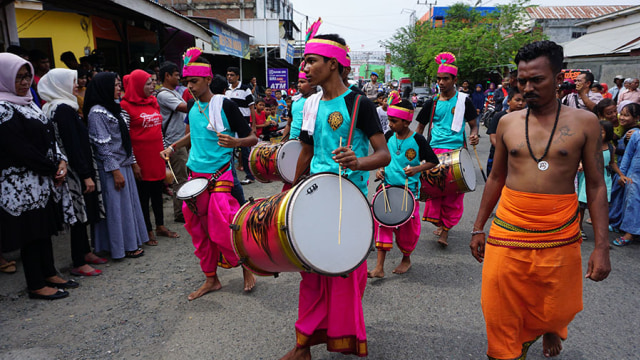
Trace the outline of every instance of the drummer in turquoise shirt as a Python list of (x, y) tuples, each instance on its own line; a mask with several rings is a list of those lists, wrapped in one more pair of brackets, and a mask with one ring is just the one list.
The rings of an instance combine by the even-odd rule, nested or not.
[(407, 187), (414, 197), (412, 217), (405, 223), (399, 226), (391, 227), (382, 226), (376, 222), (376, 233), (377, 263), (375, 269), (368, 273), (369, 278), (384, 278), (384, 264), (387, 252), (393, 248), (393, 237), (395, 233), (397, 246), (403, 254), (402, 261), (392, 273), (399, 274), (406, 273), (411, 266), (410, 256), (416, 246), (420, 236), (421, 226), (418, 201), (420, 186), (420, 174), (436, 166), (439, 162), (438, 158), (422, 135), (408, 129), (414, 114), (413, 105), (407, 100), (401, 100), (397, 91), (393, 91), (390, 95), (389, 100), (390, 105), (387, 110), (390, 129), (385, 135), (392, 159), (389, 165), (376, 173), (377, 179), (383, 180), (385, 185)]
[[(304, 117), (300, 137), (302, 148), (298, 161), (294, 183), (298, 182), (309, 165), (311, 174), (322, 172), (339, 173), (339, 167), (346, 169), (346, 175), (366, 196), (369, 171), (386, 166), (391, 160), (375, 107), (372, 102), (362, 95), (358, 97), (344, 85), (341, 74), (345, 66), (351, 66), (347, 58), (347, 47), (344, 39), (335, 34), (314, 36), (320, 21), (311, 26), (309, 39), (305, 47), (305, 62), (304, 71), (311, 86), (321, 85), (323, 92), (320, 98), (313, 96), (306, 100)], [(328, 350), (361, 356), (368, 355), (363, 309), (361, 302), (367, 282), (366, 261), (344, 278), (326, 276), (314, 273), (302, 273), (295, 346), (284, 358), (311, 358), (310, 347), (326, 341)], [(354, 124), (351, 146), (347, 146), (353, 120)], [(352, 119), (351, 115), (354, 108), (359, 110), (356, 119)], [(323, 214), (318, 214), (318, 221), (324, 221)], [(328, 321), (340, 316), (341, 322)], [(373, 148), (373, 153), (369, 154), (369, 145)]]

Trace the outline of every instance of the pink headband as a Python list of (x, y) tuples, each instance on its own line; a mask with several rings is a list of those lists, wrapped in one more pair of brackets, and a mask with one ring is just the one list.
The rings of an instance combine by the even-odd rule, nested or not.
[(455, 55), (449, 52), (445, 52), (438, 54), (435, 58), (436, 63), (439, 64), (438, 73), (448, 73), (457, 77), (458, 69), (455, 65), (451, 65), (456, 61)]
[(323, 39), (318, 39), (314, 38), (322, 22), (321, 18), (320, 18), (310, 26), (306, 34), (306, 38), (304, 55), (311, 54), (315, 54), (331, 58), (335, 58), (342, 65), (346, 67), (350, 67), (351, 63), (349, 56), (348, 57), (349, 48), (346, 46), (334, 41)]
[(308, 80), (306, 76), (306, 73), (301, 71), (300, 73), (299, 71), (299, 79), (301, 79)]
[(182, 72), (182, 76), (185, 77), (193, 76), (198, 77), (213, 77), (211, 66), (210, 64), (196, 62), (196, 59), (202, 54), (202, 50), (196, 47), (192, 47), (187, 50), (183, 56), (183, 60), (184, 64)]
[(414, 111), (405, 108), (392, 105), (387, 110), (387, 114), (389, 117), (393, 117), (397, 118), (411, 122), (413, 118)]
[(350, 66), (350, 62), (347, 56), (348, 51), (348, 47), (337, 42), (329, 40), (323, 39), (319, 39), (313, 38), (306, 43), (304, 55), (315, 54), (331, 58), (336, 58), (337, 61), (344, 66)]

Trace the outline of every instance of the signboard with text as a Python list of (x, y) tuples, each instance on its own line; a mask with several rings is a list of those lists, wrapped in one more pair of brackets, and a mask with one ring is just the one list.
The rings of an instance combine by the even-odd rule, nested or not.
[(250, 59), (249, 48), (249, 38), (232, 30), (231, 28), (221, 26), (213, 22), (210, 22), (210, 28), (215, 34), (212, 38), (213, 49), (239, 58)]
[(269, 68), (267, 72), (267, 82), (268, 80), (267, 86), (272, 89), (277, 90), (286, 90), (288, 87), (288, 69), (284, 68)]
[(563, 69), (562, 72), (564, 75), (564, 80), (570, 80), (575, 81), (578, 75), (582, 74), (583, 73), (588, 73), (592, 71), (589, 69)]

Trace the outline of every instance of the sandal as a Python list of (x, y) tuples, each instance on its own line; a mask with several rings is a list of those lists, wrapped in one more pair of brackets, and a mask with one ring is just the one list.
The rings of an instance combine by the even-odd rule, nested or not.
[(9, 261), (4, 264), (0, 265), (0, 272), (8, 273), (11, 274), (16, 272), (17, 270), (15, 264), (16, 264), (15, 261)]
[(587, 240), (588, 238), (585, 232), (583, 231), (581, 231), (581, 236), (583, 240)]
[(143, 243), (144, 245), (151, 246), (158, 246), (158, 241), (155, 239), (152, 239), (148, 240), (149, 241)]
[(613, 245), (618, 246), (620, 247), (629, 245), (630, 244), (632, 240), (625, 239), (624, 237), (620, 237), (612, 241)]
[(125, 257), (128, 258), (136, 258), (140, 257), (144, 255), (144, 250), (141, 248), (139, 248), (133, 251), (125, 251)]
[(176, 232), (174, 232), (167, 229), (166, 231), (162, 231), (156, 230), (155, 232), (157, 236), (161, 236), (171, 238), (178, 238), (181, 236)]

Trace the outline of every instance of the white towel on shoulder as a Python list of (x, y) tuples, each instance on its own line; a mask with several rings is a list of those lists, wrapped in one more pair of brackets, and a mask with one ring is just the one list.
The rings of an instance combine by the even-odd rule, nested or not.
[(323, 94), (322, 89), (316, 93), (312, 95), (305, 101), (303, 109), (303, 120), (301, 130), (306, 131), (313, 136), (319, 105)]
[(227, 130), (224, 125), (222, 114), (222, 106), (225, 96), (223, 95), (213, 95), (212, 99), (210, 100), (208, 118), (209, 116), (209, 123), (206, 128), (211, 131), (222, 132)]
[(469, 94), (458, 92), (457, 95), (457, 100), (455, 108), (454, 115), (451, 127), (451, 130), (455, 132), (460, 132), (464, 124), (465, 104), (466, 99)]

